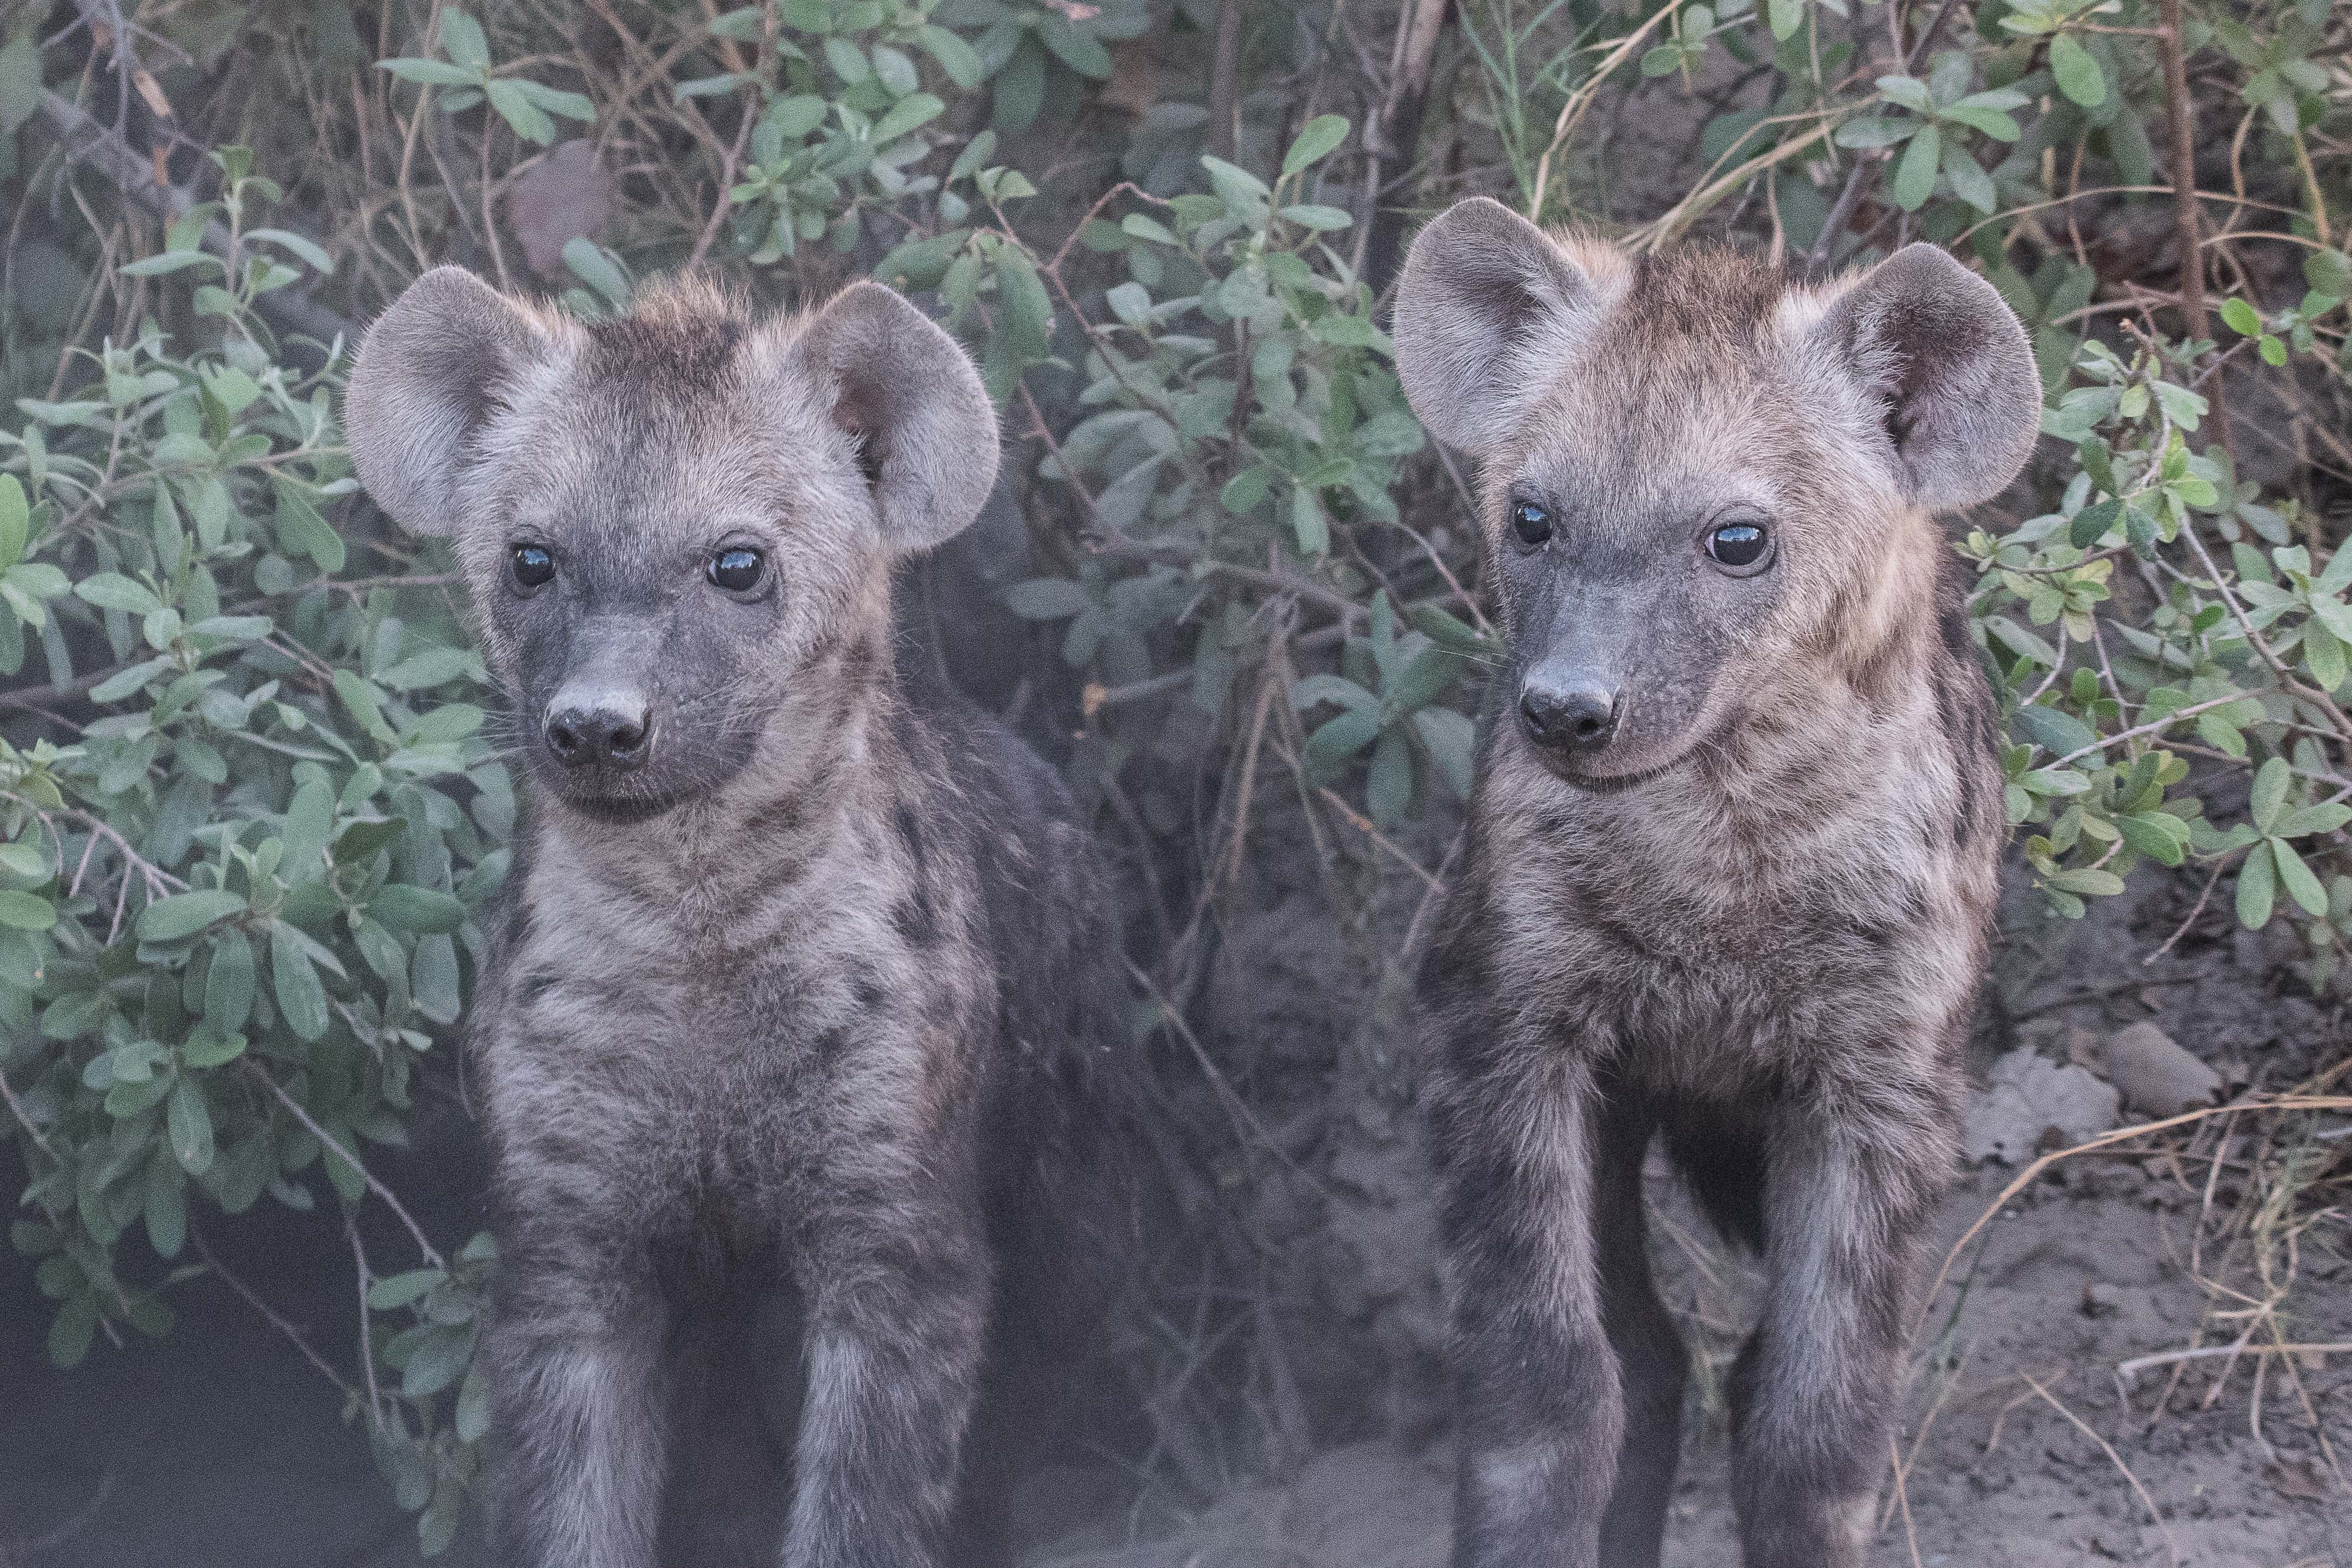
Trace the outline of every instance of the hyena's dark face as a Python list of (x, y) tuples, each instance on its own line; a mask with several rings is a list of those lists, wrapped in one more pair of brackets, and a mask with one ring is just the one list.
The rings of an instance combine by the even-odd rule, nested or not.
[(584, 323), (517, 306), (459, 270), (441, 269), (416, 283), (370, 333), (351, 383), (347, 426), (362, 477), (379, 501), (412, 531), (450, 534), (479, 616), (487, 656), (515, 705), (519, 743), (547, 786), (592, 815), (637, 819), (719, 788), (753, 759), (780, 713), (839, 715), (816, 689), (866, 689), (855, 677), (887, 628), (889, 564), (898, 555), (951, 535), (974, 515), (994, 474), (994, 416), (961, 350), (898, 297), (875, 286), (854, 287), (814, 316), (756, 324), (710, 291), (673, 288), (617, 321)]
[(1555, 773), (1584, 783), (1631, 779), (1667, 767), (1748, 716), (1747, 699), (1790, 663), (1843, 641), (1867, 646), (1874, 574), (1921, 568), (1889, 547), (1901, 522), (1918, 511), (1971, 505), (2004, 485), (2031, 449), (2041, 391), (2022, 331), (1995, 291), (1938, 250), (1915, 246), (1864, 277), (1814, 289), (1790, 287), (1777, 269), (1721, 251), (1634, 258), (1582, 236), (1548, 236), (1493, 202), (1463, 203), (1424, 229), (1408, 259), (1394, 314), (1399, 371), (1415, 408), (1440, 437), (1482, 459), (1488, 551), (1512, 651), (1507, 721)]

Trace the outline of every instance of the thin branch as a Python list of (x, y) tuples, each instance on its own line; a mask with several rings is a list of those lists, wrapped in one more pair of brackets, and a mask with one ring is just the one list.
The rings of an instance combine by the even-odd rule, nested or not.
[(428, 1266), (446, 1271), (448, 1265), (394, 1193), (343, 1145), (322, 1127), (267, 1072), (248, 1060), (245, 1064), (251, 1075), (267, 1088), (314, 1137), (346, 1162), (361, 1175), (365, 1185), (384, 1202), (406, 1227)]

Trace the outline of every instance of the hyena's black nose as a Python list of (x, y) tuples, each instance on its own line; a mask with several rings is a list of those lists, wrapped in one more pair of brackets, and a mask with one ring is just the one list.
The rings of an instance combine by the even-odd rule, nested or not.
[(620, 769), (641, 765), (650, 754), (651, 715), (643, 704), (610, 700), (586, 704), (561, 706), (549, 714), (543, 734), (551, 752), (567, 767), (600, 763)]
[(1572, 677), (1556, 680), (1532, 675), (1523, 687), (1519, 708), (1521, 722), (1529, 739), (1540, 745), (1580, 751), (1593, 751), (1607, 743), (1614, 733), (1621, 708), (1616, 692), (1591, 678)]

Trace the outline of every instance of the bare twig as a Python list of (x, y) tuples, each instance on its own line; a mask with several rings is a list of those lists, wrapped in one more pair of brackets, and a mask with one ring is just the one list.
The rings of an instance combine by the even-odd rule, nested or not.
[[(2203, 256), (2200, 239), (2201, 214), (2195, 196), (2193, 106), (2186, 76), (2181, 0), (2159, 0), (2162, 26), (2158, 47), (2162, 57), (2166, 91), (2166, 110), (2171, 150), (2177, 239), (2180, 252), (2181, 303), (2189, 337), (2203, 341), (2208, 335)], [(2212, 441), (2228, 450), (2231, 437), (2221, 380), (2216, 378), (2209, 396)]]
[(427, 1265), (446, 1271), (446, 1262), (394, 1194), (341, 1143), (330, 1133), (268, 1073), (248, 1060), (245, 1064), (248, 1071), (292, 1114), (302, 1126), (359, 1173), (367, 1188), (382, 1199), (407, 1228)]

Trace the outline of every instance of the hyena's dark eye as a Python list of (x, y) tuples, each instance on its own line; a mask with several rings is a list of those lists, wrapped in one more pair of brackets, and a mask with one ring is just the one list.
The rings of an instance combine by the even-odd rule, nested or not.
[(1712, 530), (1707, 538), (1706, 548), (1711, 557), (1722, 565), (1735, 569), (1752, 566), (1763, 559), (1769, 545), (1769, 533), (1760, 523), (1742, 521), (1723, 523)]
[(1512, 508), (1511, 520), (1514, 532), (1522, 545), (1531, 548), (1540, 545), (1551, 537), (1553, 531), (1553, 519), (1548, 509), (1533, 501), (1520, 501)]
[(738, 547), (723, 551), (710, 558), (707, 569), (709, 579), (716, 586), (731, 593), (745, 593), (759, 584), (763, 570), (763, 562), (760, 553), (752, 549)]
[(551, 552), (540, 546), (525, 544), (514, 546), (510, 554), (510, 570), (517, 587), (526, 590), (537, 588), (551, 580), (554, 574), (555, 565)]

